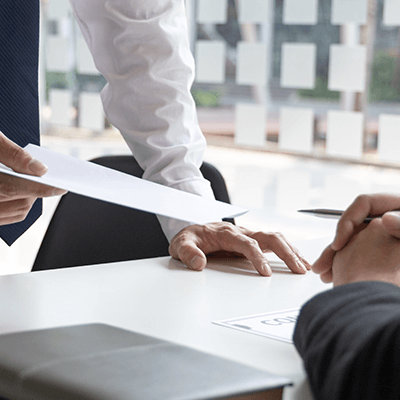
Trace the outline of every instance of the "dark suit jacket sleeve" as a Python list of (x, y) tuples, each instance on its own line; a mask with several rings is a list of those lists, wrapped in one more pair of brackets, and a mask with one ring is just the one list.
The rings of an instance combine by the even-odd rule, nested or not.
[(385, 400), (400, 399), (400, 288), (391, 284), (382, 282), (359, 282), (340, 286), (315, 297), (302, 308), (296, 327), (294, 335), (295, 346), (303, 359), (315, 400), (327, 400), (380, 399)]

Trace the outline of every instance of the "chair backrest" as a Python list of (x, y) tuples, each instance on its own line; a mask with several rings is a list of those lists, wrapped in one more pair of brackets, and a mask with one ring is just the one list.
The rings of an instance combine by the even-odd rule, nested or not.
[[(60, 201), (49, 225), (39, 250), (32, 269), (34, 271), (121, 261), (163, 256), (168, 255), (168, 242), (155, 215), (141, 211), (120, 206), (71, 193), (67, 193)], [(95, 163), (139, 177), (143, 176), (143, 171), (132, 156), (108, 156), (91, 160)], [(201, 168), (203, 176), (210, 181), (216, 199), (225, 202), (230, 202), (224, 179), (217, 169), (210, 164), (204, 163)]]

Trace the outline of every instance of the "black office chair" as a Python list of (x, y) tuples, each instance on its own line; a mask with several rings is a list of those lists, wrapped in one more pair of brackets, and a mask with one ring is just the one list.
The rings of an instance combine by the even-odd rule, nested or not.
[[(168, 242), (155, 215), (141, 211), (120, 206), (71, 193), (67, 193), (60, 201), (53, 216), (36, 257), (32, 270), (35, 271), (103, 263), (148, 258), (168, 255)], [(91, 160), (95, 163), (121, 171), (141, 178), (144, 172), (132, 156), (108, 156)], [(223, 177), (215, 167), (205, 162), (201, 168), (202, 175), (210, 181), (217, 200), (229, 203), (229, 197)], [(235, 223), (231, 218), (229, 222)]]

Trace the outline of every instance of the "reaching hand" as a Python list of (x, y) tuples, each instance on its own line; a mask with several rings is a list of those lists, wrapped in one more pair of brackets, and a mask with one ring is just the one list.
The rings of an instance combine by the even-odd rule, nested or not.
[[(0, 174), (0, 225), (4, 225), (23, 221), (31, 208), (36, 198), (46, 197), (64, 194), (66, 191), (4, 174)], [(13, 142), (0, 132), (0, 162), (17, 172), (30, 175), (41, 176), (47, 172), (47, 167), (37, 160), (33, 159), (31, 155)]]
[(289, 244), (287, 240), (279, 233), (275, 233), (253, 232), (245, 228), (236, 226), (232, 224), (224, 222), (218, 222), (205, 225), (193, 225), (184, 229), (175, 236), (172, 240), (169, 249), (170, 255), (174, 258), (182, 261), (188, 268), (199, 271), (205, 269), (207, 261), (206, 255), (222, 251), (241, 255), (250, 260), (260, 275), (269, 276), (273, 273), (265, 257), (264, 252), (273, 252), (286, 263), (286, 264), (294, 273), (304, 274), (310, 269), (310, 265), (299, 252), (296, 248)]

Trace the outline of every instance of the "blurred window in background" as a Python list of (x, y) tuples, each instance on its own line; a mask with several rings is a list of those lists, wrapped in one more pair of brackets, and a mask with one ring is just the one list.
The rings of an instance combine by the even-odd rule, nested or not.
[[(320, 158), (395, 166), (400, 162), (400, 125), (400, 0), (242, 0), (186, 0), (190, 41), (196, 64), (196, 78), (191, 92), (197, 106), (200, 125), (209, 143), (230, 147), (248, 148)], [(106, 82), (96, 68), (80, 31), (73, 17), (68, 0), (47, 0), (42, 3), (42, 53), (41, 74), (42, 130), (46, 137), (108, 138), (116, 143), (122, 140), (104, 117), (99, 94)]]

